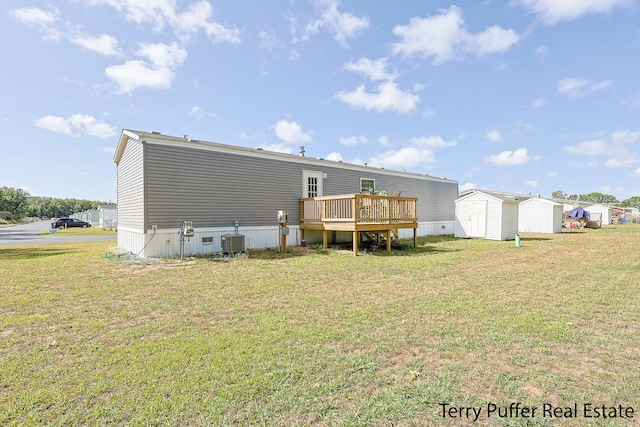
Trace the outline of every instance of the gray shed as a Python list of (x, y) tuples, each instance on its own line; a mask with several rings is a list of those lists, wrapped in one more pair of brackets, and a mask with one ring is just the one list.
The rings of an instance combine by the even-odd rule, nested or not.
[(490, 240), (513, 240), (518, 232), (518, 223), (519, 201), (517, 196), (481, 190), (474, 190), (455, 201), (455, 237), (468, 238), (484, 238)]
[[(192, 221), (194, 235), (185, 242), (184, 255), (221, 251), (222, 237), (237, 232), (245, 236), (246, 248), (278, 247), (280, 238), (277, 211), (287, 211), (289, 232), (286, 244), (299, 244), (301, 239), (300, 219), (302, 198), (359, 193), (366, 188), (385, 189), (391, 194), (401, 192), (402, 197), (416, 198), (417, 235), (454, 234), (454, 202), (458, 195), (458, 181), (421, 174), (391, 170), (216, 143), (125, 129), (121, 134), (114, 157), (117, 169), (118, 246), (142, 257), (174, 256), (180, 253), (180, 227), (183, 221)], [(305, 230), (304, 238), (308, 243), (323, 242), (323, 231)], [(352, 233), (331, 230), (329, 239), (333, 242), (351, 241)], [(400, 237), (413, 237), (413, 229), (399, 229)]]

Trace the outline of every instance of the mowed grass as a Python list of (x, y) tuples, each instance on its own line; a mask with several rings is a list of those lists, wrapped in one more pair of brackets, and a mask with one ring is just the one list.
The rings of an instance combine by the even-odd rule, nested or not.
[(71, 228), (65, 229), (63, 228), (54, 230), (50, 228), (43, 231), (40, 235), (51, 235), (52, 237), (59, 236), (74, 236), (97, 235), (113, 235), (116, 239), (117, 234), (112, 228), (92, 227), (84, 228), (78, 227), (76, 228)]
[[(523, 235), (522, 244), (437, 237), (420, 239), (418, 249), (353, 257), (349, 252), (331, 250), (299, 255), (259, 251), (228, 261), (203, 258), (131, 266), (105, 256), (113, 242), (27, 246), (0, 246), (0, 425), (447, 425), (639, 425), (640, 412), (640, 226), (626, 225), (548, 235)], [(443, 418), (440, 403), (464, 406), (508, 405), (511, 401), (540, 407), (545, 403), (566, 407), (586, 403), (635, 407), (632, 420), (569, 418), (487, 418), (485, 413), (475, 424), (466, 419)]]

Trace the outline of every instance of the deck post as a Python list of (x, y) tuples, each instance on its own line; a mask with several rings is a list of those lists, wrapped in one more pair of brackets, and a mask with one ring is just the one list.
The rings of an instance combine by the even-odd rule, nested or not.
[(325, 229), (324, 228), (322, 232), (323, 234), (323, 248), (326, 249), (328, 248), (328, 234), (327, 236), (328, 231)]
[(415, 249), (417, 246), (417, 228), (413, 228), (413, 245)]
[(359, 231), (354, 231), (353, 234), (353, 250), (354, 256), (357, 256), (358, 252), (358, 248), (360, 235)]
[(391, 229), (387, 230), (387, 238), (386, 245), (387, 253), (390, 253), (391, 251)]

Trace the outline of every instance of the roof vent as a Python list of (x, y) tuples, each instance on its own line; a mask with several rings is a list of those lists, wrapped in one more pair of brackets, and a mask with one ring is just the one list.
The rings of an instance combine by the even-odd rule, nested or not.
[(161, 135), (161, 133), (157, 131), (152, 131), (151, 133), (155, 135)]

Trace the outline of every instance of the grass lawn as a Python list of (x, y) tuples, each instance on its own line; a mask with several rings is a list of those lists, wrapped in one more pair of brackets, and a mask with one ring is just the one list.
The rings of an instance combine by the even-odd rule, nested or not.
[(85, 228), (77, 227), (79, 228), (57, 229), (53, 229), (49, 228), (42, 232), (41, 235), (50, 235), (55, 236), (59, 235), (63, 236), (96, 235), (113, 235), (114, 237), (118, 234), (110, 228), (92, 227)]
[[(419, 249), (353, 257), (350, 252), (322, 251), (302, 256), (261, 251), (227, 261), (203, 258), (136, 265), (107, 256), (111, 242), (0, 247), (0, 425), (358, 425), (640, 426), (640, 226), (626, 225), (545, 235), (523, 235), (522, 244), (437, 237), (419, 239)], [(634, 408), (633, 418), (584, 418), (584, 403), (596, 406)], [(488, 405), (507, 406), (513, 402), (536, 409), (533, 418), (488, 416)], [(443, 414), (443, 404), (482, 410), (476, 422)], [(557, 418), (542, 410), (560, 406)]]

